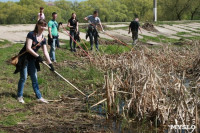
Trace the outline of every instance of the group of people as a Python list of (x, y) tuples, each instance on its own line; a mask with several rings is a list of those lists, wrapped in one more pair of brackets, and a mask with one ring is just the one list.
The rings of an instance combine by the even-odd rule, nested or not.
[[(23, 93), (24, 85), (26, 81), (28, 75), (30, 75), (32, 83), (32, 86), (36, 96), (39, 102), (48, 103), (48, 100), (44, 99), (39, 89), (38, 81), (37, 76), (37, 71), (40, 71), (40, 67), (39, 63), (41, 63), (44, 61), (43, 59), (37, 52), (41, 47), (42, 49), (47, 62), (49, 65), (51, 71), (55, 71), (52, 63), (56, 62), (56, 57), (55, 53), (56, 47), (60, 47), (59, 44), (59, 33), (58, 35), (59, 28), (62, 23), (57, 23), (56, 18), (57, 20), (57, 13), (55, 12), (52, 13), (52, 19), (47, 23), (45, 20), (44, 9), (42, 6), (39, 13), (38, 14), (38, 19), (36, 24), (34, 30), (28, 33), (26, 39), (24, 46), (20, 51), (19, 54), (23, 53), (27, 51), (26, 53), (19, 57), (19, 60), (16, 66), (15, 74), (19, 72), (20, 74), (20, 78), (18, 84), (17, 100), (21, 103), (25, 103), (24, 99), (23, 98)], [(98, 12), (95, 11), (94, 14), (89, 16), (83, 19), (90, 21), (89, 22), (89, 26), (88, 35), (90, 39), (91, 45), (91, 49), (92, 51), (93, 43), (93, 38), (94, 38), (97, 50), (99, 49), (98, 46), (98, 33), (96, 29), (96, 27), (99, 23), (102, 28), (102, 32), (103, 31), (103, 27), (102, 27), (100, 19), (98, 17)], [(70, 29), (70, 47), (72, 52), (76, 52), (76, 39), (77, 34), (79, 30), (79, 25), (78, 20), (75, 13), (72, 13), (72, 17), (68, 20), (67, 28), (68, 26)], [(48, 54), (47, 45), (47, 41), (43, 34), (45, 30), (47, 25), (48, 25), (48, 44), (51, 46), (50, 51)], [(73, 47), (72, 45), (73, 42)]]
[[(28, 33), (26, 39), (24, 46), (19, 53), (20, 54), (26, 51), (28, 52), (19, 57), (19, 59), (18, 63), (16, 67), (15, 73), (20, 73), (20, 78), (18, 84), (18, 89), (17, 98), (20, 103), (25, 103), (23, 97), (23, 91), (25, 82), (27, 78), (27, 75), (30, 75), (32, 82), (32, 86), (36, 96), (39, 102), (48, 103), (48, 100), (44, 99), (39, 89), (37, 75), (37, 71), (40, 71), (40, 67), (39, 63), (41, 63), (45, 60), (36, 52), (40, 49), (40, 46), (42, 49), (47, 62), (49, 65), (51, 71), (55, 71), (52, 63), (56, 62), (56, 57), (55, 53), (56, 47), (60, 47), (59, 44), (59, 34), (58, 36), (59, 26), (63, 24), (61, 22), (57, 24), (56, 18), (57, 20), (57, 13), (55, 12), (52, 13), (52, 20), (51, 20), (47, 23), (45, 20), (44, 9), (42, 6), (40, 9), (40, 13), (38, 13), (38, 19), (36, 24), (34, 30)], [(93, 15), (86, 16), (84, 19), (89, 22), (88, 31), (85, 38), (89, 37), (91, 46), (90, 50), (93, 50), (93, 43), (95, 43), (96, 48), (97, 52), (99, 49), (98, 36), (99, 38), (97, 27), (99, 25), (101, 29), (102, 32), (104, 32), (103, 26), (102, 26), (100, 18), (98, 16), (98, 12), (94, 10)], [(72, 13), (72, 16), (68, 21), (67, 27), (71, 28), (70, 29), (70, 49), (72, 52), (76, 52), (76, 42), (79, 29), (79, 22), (77, 18), (75, 13)], [(138, 17), (135, 21), (131, 22), (131, 23), (129, 27), (129, 34), (132, 30), (134, 42), (135, 44), (138, 37), (139, 21)], [(48, 25), (48, 44), (51, 46), (50, 51), (48, 54), (47, 45), (47, 41), (43, 34), (45, 30), (47, 25)]]

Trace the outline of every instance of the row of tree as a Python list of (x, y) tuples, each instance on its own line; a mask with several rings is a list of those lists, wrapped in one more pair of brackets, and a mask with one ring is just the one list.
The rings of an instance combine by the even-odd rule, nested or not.
[[(49, 4), (49, 3), (42, 0), (21, 0), (18, 2), (0, 2), (0, 24), (1, 24), (34, 23), (37, 21), (37, 15), (41, 6), (45, 8), (44, 12), (47, 20), (51, 20), (51, 13), (55, 11), (58, 13), (58, 21), (67, 22), (70, 17), (72, 12), (76, 12), (78, 18), (80, 22), (84, 22), (83, 18), (91, 14), (94, 10), (98, 10), (100, 18), (104, 22), (123, 22), (130, 21), (137, 15), (144, 21), (153, 21), (153, 0), (89, 0), (82, 2), (76, 2), (78, 1), (73, 2), (62, 0), (55, 1), (53, 4)], [(175, 20), (192, 19), (190, 20), (196, 19), (200, 19), (200, 0), (158, 0), (158, 20), (162, 21), (165, 20)]]
[(159, 15), (160, 19), (163, 20), (184, 20), (182, 19), (189, 20), (195, 20), (193, 19), (199, 20), (200, 18), (200, 0), (160, 0), (158, 4), (159, 6), (158, 8), (160, 12)]

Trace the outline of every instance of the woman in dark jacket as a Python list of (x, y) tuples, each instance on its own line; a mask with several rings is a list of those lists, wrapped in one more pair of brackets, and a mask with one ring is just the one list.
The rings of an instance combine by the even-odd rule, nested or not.
[[(67, 25), (70, 29), (70, 35), (75, 39), (73, 40), (77, 40), (78, 36), (79, 38), (78, 31), (78, 23), (79, 25), (77, 18), (76, 19), (76, 14), (74, 13), (72, 13), (72, 17), (68, 20), (68, 25)], [(73, 42), (73, 48), (72, 45), (72, 41), (73, 41), (71, 37), (70, 38), (70, 44), (71, 52), (76, 52), (76, 44), (77, 43)]]
[(48, 103), (48, 101), (42, 97), (41, 93), (39, 89), (37, 77), (37, 71), (41, 70), (40, 69), (39, 62), (43, 62), (43, 61), (42, 57), (36, 52), (38, 51), (40, 47), (42, 47), (44, 55), (52, 71), (54, 71), (54, 69), (47, 50), (46, 42), (46, 38), (44, 38), (43, 33), (43, 32), (45, 29), (46, 25), (46, 21), (42, 19), (40, 19), (37, 23), (35, 27), (34, 31), (29, 32), (27, 36), (25, 44), (20, 53), (24, 53), (22, 52), (27, 51), (25, 55), (20, 56), (18, 64), (17, 64), (15, 73), (20, 72), (20, 79), (18, 83), (18, 92), (17, 94), (18, 98), (17, 98), (20, 103), (25, 103), (23, 99), (23, 91), (25, 82), (27, 78), (27, 75), (30, 75), (32, 82), (32, 86), (38, 100), (40, 102)]

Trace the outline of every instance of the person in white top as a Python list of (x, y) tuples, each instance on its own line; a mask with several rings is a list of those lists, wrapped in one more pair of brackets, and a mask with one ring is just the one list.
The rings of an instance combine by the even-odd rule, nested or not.
[(44, 8), (42, 7), (40, 7), (40, 13), (38, 13), (38, 20), (43, 19), (45, 19), (45, 16), (43, 12), (44, 12)]

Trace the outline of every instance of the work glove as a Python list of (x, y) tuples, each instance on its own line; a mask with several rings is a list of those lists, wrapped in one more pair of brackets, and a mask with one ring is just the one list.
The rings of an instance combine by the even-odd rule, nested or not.
[(54, 37), (50, 38), (50, 42), (53, 43), (53, 38)]
[(62, 25), (64, 23), (60, 22), (59, 21), (59, 25)]
[(36, 61), (43, 63), (42, 62), (44, 61), (42, 57), (41, 56), (37, 56), (39, 57), (36, 57)]
[(54, 71), (54, 68), (52, 64), (49, 64), (51, 72), (52, 71)]
[(48, 43), (50, 46), (53, 42), (53, 38), (48, 37)]

